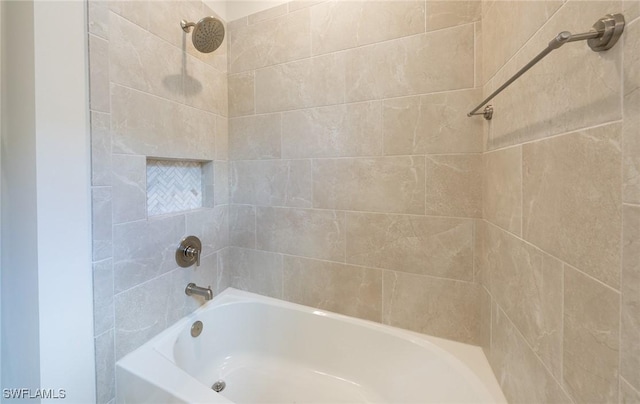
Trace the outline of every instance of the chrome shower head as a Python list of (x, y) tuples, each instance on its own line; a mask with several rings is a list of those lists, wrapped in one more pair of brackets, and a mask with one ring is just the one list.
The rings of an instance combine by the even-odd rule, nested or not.
[(192, 35), (192, 41), (195, 48), (202, 53), (209, 53), (215, 51), (221, 44), (224, 38), (225, 31), (223, 23), (219, 20), (213, 17), (208, 16), (201, 19), (198, 23), (188, 22), (185, 20), (181, 20), (181, 26), (184, 31), (188, 33), (190, 28), (194, 27)]

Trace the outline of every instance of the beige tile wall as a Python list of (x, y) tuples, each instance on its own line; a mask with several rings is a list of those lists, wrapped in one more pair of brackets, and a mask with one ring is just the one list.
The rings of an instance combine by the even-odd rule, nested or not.
[[(90, 104), (91, 108), (95, 343), (96, 347), (97, 403), (113, 402), (115, 395), (114, 362), (201, 304), (201, 300), (184, 295), (184, 286), (190, 282), (218, 288), (218, 265), (222, 266), (229, 237), (228, 211), (227, 70), (226, 41), (214, 54), (204, 55), (197, 52), (179, 26), (180, 19), (196, 20), (214, 13), (199, 1), (122, 1), (104, 2), (90, 0), (89, 6)], [(180, 214), (148, 217), (146, 205), (146, 157), (197, 160), (208, 162), (203, 167), (205, 208)], [(203, 241), (203, 255), (200, 268), (178, 269), (174, 256), (179, 241), (188, 234), (197, 235)]]
[(463, 118), (466, 111), (482, 94), (475, 84), (477, 34), (482, 10), (478, 1), (324, 1), (299, 9), (296, 2), (229, 23), (229, 142), (231, 183), (230, 234), (232, 258), (222, 272), (232, 285), (300, 303), (479, 345), (482, 308), (489, 313), (489, 299), (478, 305), (482, 290), (474, 278), (474, 221), (482, 217), (482, 121)]
[[(199, 304), (182, 294), (188, 280), (223, 288), (227, 285), (316, 307), (483, 346), (508, 399), (513, 402), (637, 402), (640, 398), (640, 210), (639, 153), (640, 79), (637, 67), (640, 50), (640, 6), (637, 0), (597, 1), (348, 1), (292, 2), (229, 23), (225, 44), (211, 56), (196, 52), (177, 27), (176, 14), (195, 20), (210, 12), (198, 1), (89, 2), (95, 322), (99, 403), (114, 397), (114, 362)], [(213, 207), (198, 212), (148, 219), (144, 205), (144, 156), (208, 160), (206, 181)], [(603, 14), (623, 10), (628, 20), (624, 38), (613, 50), (595, 55), (582, 42), (564, 46), (494, 100), (494, 121), (465, 118), (466, 111), (530, 59), (559, 31), (583, 32)], [(201, 270), (176, 270), (169, 257), (176, 241), (187, 233), (202, 236), (207, 252)]]
[(640, 24), (637, 1), (588, 1), (570, 0), (563, 2), (544, 1), (526, 2), (482, 1), (483, 28), (482, 35), (484, 94), (492, 91), (546, 45), (559, 31), (584, 32), (603, 14), (624, 11), (627, 24), (622, 40), (612, 50), (596, 54), (583, 42), (569, 44), (547, 57), (492, 102), (496, 109), (493, 121), (484, 124), (488, 139), (484, 156), (483, 225), (478, 227), (476, 271), (492, 302), (490, 327), (484, 322), (490, 337), (482, 343), (508, 399), (513, 402), (638, 403), (640, 387), (640, 309), (639, 220), (638, 166), (640, 78), (637, 73), (640, 50)]

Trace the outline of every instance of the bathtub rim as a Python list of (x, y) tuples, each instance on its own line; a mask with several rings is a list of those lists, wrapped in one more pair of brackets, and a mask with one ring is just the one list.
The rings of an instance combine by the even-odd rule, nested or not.
[[(122, 374), (128, 373), (143, 379), (148, 383), (168, 392), (172, 397), (185, 402), (194, 402), (189, 400), (196, 400), (195, 402), (234, 403), (221, 395), (217, 394), (196, 380), (172, 360), (173, 346), (179, 333), (191, 324), (204, 312), (214, 308), (241, 303), (259, 303), (291, 310), (317, 316), (322, 316), (363, 327), (374, 332), (379, 332), (403, 339), (422, 347), (440, 352), (470, 371), (479, 381), (496, 403), (506, 403), (507, 401), (481, 347), (464, 343), (432, 336), (376, 322), (282, 300), (229, 287), (204, 304), (116, 362), (116, 372), (120, 369)], [(172, 381), (180, 383), (189, 393), (189, 397), (184, 397), (180, 391), (168, 390), (167, 383)], [(141, 366), (148, 369), (151, 364), (152, 373), (141, 376), (139, 370)], [(168, 367), (172, 368), (167, 374), (157, 371)]]

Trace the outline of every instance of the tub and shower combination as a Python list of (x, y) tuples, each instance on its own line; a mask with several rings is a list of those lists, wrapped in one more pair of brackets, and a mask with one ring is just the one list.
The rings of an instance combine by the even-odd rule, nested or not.
[(415, 333), (368, 321), (353, 318), (229, 288), (200, 308), (119, 361), (116, 368), (118, 386), (117, 403), (409, 403), (487, 403), (506, 402), (481, 348)]

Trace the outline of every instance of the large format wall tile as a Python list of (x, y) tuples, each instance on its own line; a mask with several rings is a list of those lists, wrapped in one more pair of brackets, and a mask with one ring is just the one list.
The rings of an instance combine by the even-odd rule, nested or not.
[(109, 5), (107, 0), (92, 1), (94, 0), (88, 2), (87, 10), (89, 34), (90, 33), (108, 40), (109, 36)]
[(260, 159), (279, 158), (281, 154), (281, 118), (280, 114), (272, 114), (268, 115), (250, 116), (229, 119), (229, 158), (232, 160)]
[(448, 27), (453, 26), (466, 24), (480, 20), (481, 14), (482, 2), (475, 0), (466, 0), (446, 1), (430, 0), (426, 2), (426, 27), (427, 31), (431, 31)]
[(229, 246), (248, 248), (256, 248), (256, 209), (254, 206), (246, 205), (237, 205), (233, 204), (229, 206)]
[(459, 155), (426, 155), (426, 214), (457, 217), (481, 217), (482, 213), (482, 154), (461, 154)]
[(202, 243), (202, 255), (204, 256), (212, 254), (229, 245), (229, 224), (228, 205), (222, 205), (212, 208), (206, 208), (190, 211), (185, 213), (186, 227), (186, 234), (198, 237)]
[(638, 67), (640, 63), (640, 21), (629, 25), (626, 29), (624, 44), (624, 70), (625, 74), (623, 84), (624, 97), (623, 102), (623, 168), (624, 172), (623, 197), (625, 202), (640, 204), (640, 86), (640, 74)]
[(299, 257), (284, 256), (283, 273), (283, 296), (285, 300), (321, 309), (374, 321), (381, 322), (382, 297), (382, 271), (380, 270), (324, 261), (313, 260)]
[(229, 160), (229, 122), (227, 118), (222, 117), (218, 116), (216, 119), (215, 147), (215, 160)]
[(117, 223), (130, 222), (147, 218), (147, 210), (146, 205), (147, 201), (146, 172), (146, 157), (137, 155), (125, 155), (115, 154), (111, 157), (113, 162), (112, 181), (113, 185), (112, 190), (112, 217), (113, 223)]
[(521, 235), (522, 231), (522, 147), (514, 147), (484, 154), (483, 193), (483, 217), (496, 225), (517, 235)]
[(113, 328), (95, 337), (95, 344), (96, 378), (96, 403), (101, 404), (107, 404), (115, 395), (115, 357), (114, 334)]
[(186, 56), (183, 77), (184, 92), (186, 104), (190, 106), (223, 116), (228, 116), (228, 87), (227, 74), (224, 72), (220, 72), (192, 56)]
[(309, 9), (305, 9), (251, 25), (232, 25), (229, 30), (229, 72), (236, 73), (295, 60), (310, 56), (311, 52), (310, 33), (310, 24)]
[(273, 253), (232, 247), (228, 251), (221, 270), (219, 282), (232, 287), (277, 298), (282, 298), (282, 255)]
[(565, 265), (564, 276), (564, 335), (563, 366), (564, 386), (576, 402), (618, 403), (620, 324), (620, 297), (619, 293), (577, 271), (569, 266)]
[[(212, 163), (207, 163), (212, 165), (214, 173), (213, 172), (214, 181), (210, 185), (214, 187), (213, 191), (214, 195), (214, 203), (206, 204), (206, 191), (203, 196), (203, 207), (209, 207), (229, 204), (230, 195), (229, 180), (229, 169), (230, 163), (227, 161), (216, 161)], [(205, 176), (203, 173), (203, 187), (204, 185)], [(206, 170), (203, 166), (203, 171)]]
[(481, 97), (481, 90), (464, 90), (458, 91), (391, 99), (385, 100), (383, 109), (384, 151), (386, 155), (394, 155), (446, 153), (482, 152), (482, 120), (463, 117)]
[(359, 210), (379, 212), (424, 214), (425, 192), (425, 168), (424, 157), (403, 157), (364, 158), (352, 159), (331, 159), (313, 160), (313, 197), (314, 207), (332, 209)]
[(344, 157), (382, 155), (381, 102), (367, 102), (367, 103), (347, 104), (309, 109), (299, 110), (283, 113), (282, 120), (282, 154), (284, 158)]
[(113, 328), (114, 324), (113, 305), (114, 283), (113, 262), (111, 259), (93, 263), (93, 291), (94, 317), (94, 335), (99, 335)]
[(313, 54), (317, 55), (383, 41), (424, 32), (425, 28), (425, 1), (328, 1), (311, 8), (311, 37)]
[(255, 111), (254, 86), (254, 72), (252, 71), (241, 73), (228, 75), (229, 115), (230, 117), (234, 117), (253, 114)]
[(529, 345), (551, 372), (556, 379), (561, 380), (562, 364), (562, 318), (563, 296), (563, 263), (493, 225), (487, 225), (485, 235), (485, 250), (483, 259), (486, 263), (489, 276), (489, 289), (495, 300), (518, 328)]
[(283, 208), (257, 207), (256, 218), (257, 249), (314, 258), (345, 262), (345, 217), (343, 212), (332, 211)]
[[(286, 14), (289, 12), (289, 8), (287, 3), (279, 5), (251, 14), (247, 16), (247, 25), (251, 25), (267, 20), (276, 18)], [(292, 11), (296, 10), (291, 10)]]
[(111, 187), (92, 187), (92, 259), (94, 262), (103, 260), (112, 257), (112, 246), (113, 240), (112, 227), (113, 223), (112, 216), (113, 209), (112, 196), (112, 191)]
[(167, 272), (177, 267), (175, 260), (175, 251), (180, 241), (185, 235), (185, 218), (183, 214), (174, 216), (165, 216), (158, 218), (127, 223), (114, 226), (114, 287), (116, 293), (126, 290)]
[[(484, 10), (482, 21), (485, 28), (483, 32), (484, 49), (483, 66), (485, 79), (490, 79), (525, 43), (564, 3), (560, 0), (551, 0), (547, 1), (493, 1), (488, 8), (487, 3), (483, 4)], [(574, 32), (584, 32), (580, 29)], [(551, 40), (553, 35), (546, 39)]]
[(495, 303), (492, 308), (492, 335), (489, 359), (497, 379), (508, 401), (515, 403), (573, 403), (557, 382), (545, 368), (538, 358), (529, 348), (507, 316)]
[[(622, 46), (617, 46), (605, 52), (595, 54), (585, 43), (577, 43), (563, 48), (541, 62), (515, 82), (492, 101), (495, 111), (491, 126), (490, 149), (568, 132), (621, 119), (621, 84)], [(546, 47), (550, 39), (562, 31), (583, 32), (594, 22), (605, 14), (620, 11), (620, 1), (599, 1), (589, 2), (586, 8), (583, 1), (568, 1), (507, 65), (486, 87), (487, 94), (495, 89)], [(496, 7), (505, 4), (554, 4), (546, 2), (496, 2)], [(484, 36), (489, 30), (489, 24), (484, 24)], [(488, 42), (487, 47), (499, 48)]]
[(115, 356), (117, 360), (145, 343), (168, 326), (167, 319), (167, 311), (170, 306), (173, 285), (171, 284), (172, 274), (168, 273), (116, 295), (114, 300), (115, 310)]
[[(120, 1), (106, 0), (110, 11), (116, 14), (146, 30), (149, 26), (150, 6), (150, 0), (126, 0)], [(111, 28), (113, 25), (111, 22)]]
[(467, 219), (439, 218), (404, 215), (392, 215), (361, 213), (347, 213), (346, 259), (348, 263), (393, 270), (469, 281), (473, 280), (473, 254), (472, 250), (473, 222)]
[[(201, 1), (183, 0), (179, 1), (167, 0), (151, 0), (149, 10), (149, 31), (170, 43), (179, 49), (184, 50), (191, 54), (195, 54), (197, 52), (192, 44), (191, 34), (185, 34), (180, 25), (180, 21), (183, 19), (190, 22), (197, 22), (206, 15), (211, 15), (211, 13), (203, 13), (203, 4)], [(215, 54), (219, 53), (222, 47), (213, 53)]]
[(282, 64), (255, 71), (255, 93), (256, 113), (264, 113), (335, 104), (344, 102), (345, 80), (345, 58), (343, 53), (334, 53), (328, 55)]
[(523, 150), (523, 199), (524, 213), (523, 232), (524, 238), (546, 251), (615, 288), (619, 287), (621, 217), (621, 160), (620, 139), (621, 125), (616, 123), (524, 145)]
[[(110, 19), (109, 60), (110, 60), (109, 71), (112, 82), (176, 101), (183, 102), (184, 98), (182, 52), (177, 48), (126, 20), (112, 13)], [(110, 3), (121, 3), (116, 1)]]
[(111, 174), (112, 144), (110, 126), (110, 115), (92, 111), (91, 114), (91, 156), (92, 186), (104, 186), (111, 185)]
[(623, 0), (623, 12), (625, 17), (628, 22), (636, 20), (640, 15), (640, 1), (636, 0)]
[(90, 106), (91, 110), (96, 111), (109, 112), (110, 108), (109, 87), (109, 42), (90, 34), (89, 39), (89, 68)]
[(236, 161), (232, 163), (231, 178), (231, 199), (233, 203), (269, 206), (312, 207), (312, 196), (311, 162), (307, 160), (265, 160), (263, 161)]
[(383, 281), (383, 323), (419, 332), (472, 344), (479, 344), (480, 322), (480, 315), (481, 309), (478, 303), (480, 296), (480, 288), (479, 284), (449, 280), (391, 271), (385, 271)]
[(620, 404), (632, 404), (640, 402), (640, 391), (636, 390), (623, 378), (621, 378), (620, 383)]
[(216, 115), (203, 111), (124, 87), (112, 85), (111, 92), (112, 107), (111, 122), (113, 149), (114, 153), (132, 153), (155, 157), (183, 158), (212, 160), (215, 152)]
[(474, 32), (473, 24), (371, 45), (346, 51), (346, 100), (350, 102), (468, 88), (474, 87)]
[(622, 305), (621, 310), (621, 345), (620, 355), (621, 365), (620, 374), (633, 386), (640, 391), (640, 206), (624, 205), (623, 244), (623, 262), (621, 280)]

